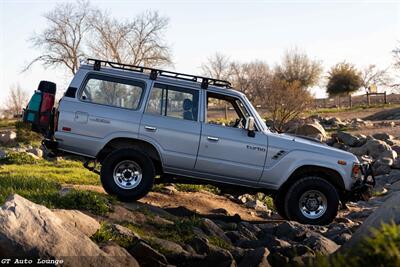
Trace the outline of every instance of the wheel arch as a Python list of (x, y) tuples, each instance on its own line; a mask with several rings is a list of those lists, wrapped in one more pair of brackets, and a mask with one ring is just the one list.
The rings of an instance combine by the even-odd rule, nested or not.
[(152, 160), (156, 170), (156, 174), (163, 174), (163, 165), (161, 155), (156, 146), (147, 141), (142, 140), (133, 138), (120, 137), (109, 140), (98, 153), (95, 159), (101, 163), (107, 156), (109, 154), (116, 149), (127, 148), (131, 148), (145, 153)]
[(288, 178), (280, 187), (278, 190), (278, 194), (285, 194), (289, 189), (291, 185), (299, 179), (308, 176), (317, 176), (328, 181), (336, 188), (341, 199), (344, 195), (345, 190), (345, 185), (342, 177), (340, 173), (333, 169), (327, 167), (323, 167), (314, 165), (303, 165), (294, 170)]

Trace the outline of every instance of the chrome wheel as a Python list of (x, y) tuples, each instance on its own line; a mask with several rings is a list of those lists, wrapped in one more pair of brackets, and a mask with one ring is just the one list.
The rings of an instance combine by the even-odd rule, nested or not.
[(309, 219), (315, 219), (319, 218), (324, 215), (327, 209), (327, 198), (322, 192), (314, 190), (309, 190), (302, 194), (300, 198), (299, 205), (300, 210), (303, 216), (304, 216)]
[(135, 162), (130, 160), (126, 160), (117, 164), (113, 172), (114, 181), (120, 188), (129, 190), (134, 188), (138, 186), (142, 179), (142, 170), (139, 165)]

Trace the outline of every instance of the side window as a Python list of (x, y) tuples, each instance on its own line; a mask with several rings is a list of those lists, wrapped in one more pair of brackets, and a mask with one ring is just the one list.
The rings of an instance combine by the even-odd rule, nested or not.
[(84, 101), (100, 104), (124, 108), (133, 109), (138, 109), (143, 91), (146, 85), (142, 82), (130, 80), (119, 79), (115, 78), (95, 75), (89, 77), (83, 90), (80, 98)]
[(177, 118), (187, 120), (197, 121), (198, 115), (199, 91), (173, 86), (169, 86), (161, 84), (155, 84), (153, 88), (147, 105), (146, 112), (152, 114)]
[(243, 104), (240, 100), (233, 97), (218, 94), (210, 92), (207, 92), (207, 123), (211, 124), (215, 124), (228, 127), (244, 128), (246, 117), (249, 116)]

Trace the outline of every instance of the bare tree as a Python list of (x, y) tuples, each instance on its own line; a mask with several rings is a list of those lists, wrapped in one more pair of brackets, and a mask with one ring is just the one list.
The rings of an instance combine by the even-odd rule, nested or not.
[(392, 50), (394, 61), (394, 66), (398, 69), (400, 70), (400, 45), (398, 46), (393, 50)]
[(362, 83), (362, 87), (364, 87), (367, 91), (370, 86), (374, 84), (378, 86), (390, 86), (392, 79), (389, 74), (388, 69), (389, 68), (383, 69), (378, 69), (376, 65), (369, 65), (362, 70), (360, 75)]
[(201, 67), (203, 75), (217, 79), (225, 80), (229, 80), (229, 78), (231, 74), (231, 63), (229, 57), (223, 54), (217, 52), (213, 56), (209, 57), (206, 63), (201, 65)]
[(61, 3), (56, 5), (55, 9), (49, 12), (44, 15), (48, 23), (47, 28), (41, 33), (31, 38), (34, 47), (41, 50), (42, 54), (30, 62), (25, 70), (30, 68), (35, 62), (42, 62), (46, 66), (53, 66), (60, 65), (65, 67), (73, 74), (75, 74), (79, 66), (79, 60), (85, 57), (85, 54), (83, 48), (83, 40), (86, 34), (89, 30), (89, 25), (87, 21), (91, 9), (89, 3), (89, 2), (82, 0), (75, 3)]
[(315, 60), (311, 60), (307, 55), (298, 48), (293, 49), (289, 50), (284, 54), (281, 64), (276, 66), (275, 70), (275, 74), (278, 79), (285, 81), (289, 83), (296, 82), (300, 83), (300, 86), (305, 87), (310, 87), (316, 85), (319, 81), (322, 71), (322, 67), (321, 62)]
[(163, 35), (168, 25), (168, 19), (160, 16), (157, 12), (148, 11), (139, 15), (131, 21), (120, 21), (110, 18), (108, 14), (98, 10), (91, 15), (90, 23), (94, 30), (92, 40), (89, 45), (95, 56), (101, 58), (118, 62), (122, 62), (134, 65), (154, 66), (167, 65), (172, 64), (170, 49), (164, 40)]
[(272, 72), (269, 67), (265, 62), (259, 61), (254, 61), (249, 63), (232, 63), (231, 66), (230, 76), (233, 83), (233, 87), (238, 90), (246, 94), (249, 99), (253, 102), (259, 104), (263, 103), (265, 101), (266, 93), (266, 86), (271, 78), (272, 76)]
[(28, 96), (26, 92), (21, 88), (19, 84), (18, 84), (16, 85), (15, 85), (10, 88), (8, 97), (6, 99), (5, 104), (4, 102), (6, 111), (10, 113), (12, 115), (19, 115), (21, 114), (23, 109), (26, 105), (28, 100)]

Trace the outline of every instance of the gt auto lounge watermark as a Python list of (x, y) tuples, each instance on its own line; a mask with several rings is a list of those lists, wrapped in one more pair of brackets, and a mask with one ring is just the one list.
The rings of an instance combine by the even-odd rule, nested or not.
[(43, 259), (37, 258), (39, 259), (25, 258), (1, 258), (0, 261), (0, 265), (13, 265), (11, 266), (20, 265), (34, 265), (32, 266), (41, 265), (53, 266), (62, 265), (65, 261), (61, 259)]

